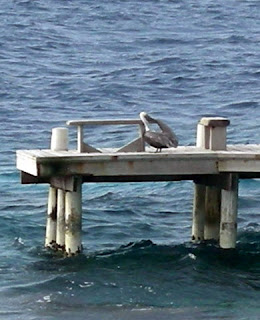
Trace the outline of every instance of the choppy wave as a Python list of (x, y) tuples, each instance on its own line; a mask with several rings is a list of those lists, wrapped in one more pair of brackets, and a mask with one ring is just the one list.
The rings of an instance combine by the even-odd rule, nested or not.
[[(232, 311), (230, 317), (239, 306), (242, 295), (244, 303), (251, 309), (253, 320), (257, 315), (258, 303), (253, 298), (260, 290), (259, 274), (260, 262), (260, 256), (259, 235), (255, 232), (244, 232), (239, 238), (237, 249), (228, 251), (220, 249), (213, 244), (193, 245), (189, 243), (170, 246), (156, 244), (149, 240), (129, 243), (114, 250), (107, 250), (80, 255), (69, 259), (63, 257), (41, 249), (30, 249), (29, 254), (34, 261), (28, 262), (25, 268), (17, 267), (16, 273), (23, 273), (22, 283), (9, 285), (1, 289), (0, 295), (5, 295), (5, 299), (23, 300), (32, 310), (40, 315), (49, 314), (51, 319), (51, 312), (70, 312), (76, 309), (81, 318), (85, 312), (94, 312), (93, 319), (98, 316), (97, 307), (100, 315), (106, 310), (111, 317), (117, 319), (128, 312), (132, 314), (131, 320), (140, 312), (140, 319), (146, 319), (147, 313), (155, 320), (157, 314), (164, 314), (175, 319), (188, 314), (188, 310), (198, 310), (193, 319), (208, 315), (215, 319), (220, 315), (224, 308), (229, 305)], [(19, 307), (14, 306), (13, 312), (19, 313)], [(246, 315), (248, 310), (239, 310)], [(217, 298), (218, 304), (215, 304)]]

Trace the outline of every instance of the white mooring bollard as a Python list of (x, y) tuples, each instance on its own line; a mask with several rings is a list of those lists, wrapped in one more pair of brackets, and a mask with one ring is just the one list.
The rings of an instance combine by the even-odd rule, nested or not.
[[(60, 246), (64, 245), (62, 238), (64, 238), (64, 226), (63, 225), (65, 220), (65, 211), (62, 207), (62, 201), (65, 202), (59, 197), (64, 197), (63, 193), (54, 188), (55, 187), (49, 186), (48, 209), (47, 216), (46, 231), (45, 246), (52, 248), (57, 248), (57, 243), (59, 247)], [(64, 151), (68, 150), (68, 129), (61, 127), (52, 129), (51, 144), (51, 151)], [(57, 212), (59, 215), (59, 219), (57, 220)], [(57, 211), (57, 205), (60, 210)]]
[(68, 129), (64, 127), (57, 127), (59, 128), (54, 128), (52, 129), (51, 144), (51, 150), (56, 151), (64, 151), (68, 150)]
[(210, 134), (209, 127), (208, 127), (204, 125), (199, 122), (197, 126), (197, 130), (196, 145), (199, 148), (205, 149), (209, 149), (209, 138)]

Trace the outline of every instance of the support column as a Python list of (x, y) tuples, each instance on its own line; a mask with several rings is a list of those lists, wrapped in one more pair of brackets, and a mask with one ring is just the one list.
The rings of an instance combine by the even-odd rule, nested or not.
[(230, 174), (232, 181), (231, 188), (228, 190), (222, 190), (221, 211), (220, 235), (220, 247), (227, 249), (234, 248), (236, 247), (237, 227), (237, 218), (238, 196), (238, 174)]
[(57, 225), (56, 238), (57, 248), (60, 250), (65, 251), (65, 191), (60, 189), (58, 189), (57, 194)]
[(203, 241), (204, 239), (204, 230), (205, 210), (205, 191), (206, 187), (203, 185), (195, 183), (194, 186), (194, 194), (193, 209), (193, 213), (192, 234), (192, 241), (196, 242)]
[(56, 234), (57, 214), (57, 192), (56, 188), (50, 187), (49, 190), (48, 200), (47, 219), (46, 228), (45, 247), (47, 247), (54, 248), (56, 244)]
[(205, 212), (206, 212), (205, 216), (204, 237), (205, 240), (219, 240), (220, 222), (220, 213), (221, 193), (221, 189), (217, 187), (206, 186), (205, 208)]
[(65, 246), (66, 252), (69, 256), (74, 255), (82, 251), (81, 238), (82, 214), (82, 177), (77, 177), (79, 178), (75, 178), (75, 182), (76, 186), (75, 191), (71, 192), (72, 191), (67, 191), (65, 197), (65, 223), (66, 227), (65, 234)]
[[(49, 187), (48, 208), (47, 217), (46, 230), (45, 247), (57, 248), (57, 236), (60, 243), (62, 237), (60, 223), (61, 219), (57, 220), (57, 204), (59, 208), (59, 216), (61, 215), (62, 199), (59, 197), (63, 194), (52, 186)], [(63, 127), (59, 128), (52, 128), (51, 145), (51, 150), (56, 151), (61, 151), (68, 150), (68, 129)], [(57, 233), (57, 229), (60, 231)]]

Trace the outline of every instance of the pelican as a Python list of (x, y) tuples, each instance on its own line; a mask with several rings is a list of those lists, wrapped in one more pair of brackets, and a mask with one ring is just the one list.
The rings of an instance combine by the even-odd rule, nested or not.
[[(152, 146), (152, 147), (156, 148), (156, 152), (161, 152), (162, 148), (168, 148), (172, 147), (176, 148), (178, 145), (178, 140), (176, 136), (172, 130), (164, 123), (160, 120), (157, 120), (153, 118), (146, 113), (145, 112), (141, 112), (140, 114), (140, 118), (144, 125), (145, 129), (144, 138), (145, 142)], [(162, 132), (151, 131), (149, 127), (149, 122), (154, 123), (155, 123), (160, 127), (161, 131)]]

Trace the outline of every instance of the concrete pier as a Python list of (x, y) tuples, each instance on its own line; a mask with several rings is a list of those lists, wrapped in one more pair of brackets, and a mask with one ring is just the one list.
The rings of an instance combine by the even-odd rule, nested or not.
[[(128, 120), (71, 120), (66, 123), (77, 128), (77, 145), (75, 149), (68, 151), (68, 128), (57, 128), (53, 129), (50, 149), (38, 150), (17, 150), (17, 167), (21, 172), (21, 180), (22, 184), (41, 183), (48, 183), (49, 187), (45, 247), (62, 250), (69, 256), (80, 253), (82, 249), (81, 241), (82, 209), (82, 183), (95, 182), (130, 182), (194, 180), (194, 195), (192, 219), (192, 241), (198, 242), (212, 240), (218, 241), (221, 248), (228, 249), (235, 248), (237, 231), (238, 185), (240, 179), (249, 178), (260, 178), (260, 145), (228, 145), (226, 141), (229, 120), (222, 118), (203, 118), (198, 122), (196, 145), (187, 147), (181, 146), (164, 150), (160, 153), (155, 153), (153, 149), (145, 147), (143, 138), (144, 130), (142, 122), (138, 119)], [(91, 146), (84, 140), (84, 126), (126, 125), (139, 127), (136, 139), (117, 149), (102, 149)]]

